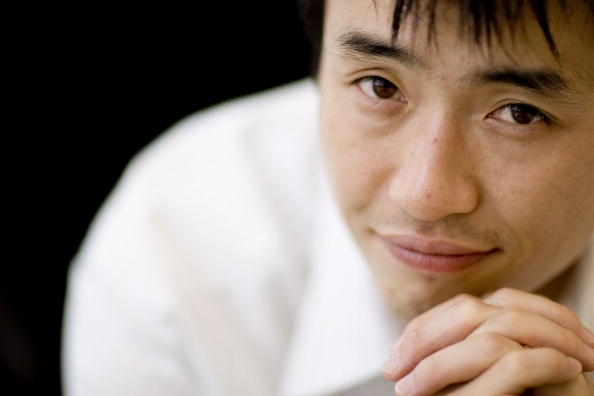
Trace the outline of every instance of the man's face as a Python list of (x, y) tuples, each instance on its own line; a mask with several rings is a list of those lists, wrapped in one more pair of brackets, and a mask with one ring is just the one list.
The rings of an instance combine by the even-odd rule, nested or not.
[(411, 317), (460, 292), (481, 294), (506, 285), (534, 292), (566, 270), (585, 250), (594, 229), (594, 29), (585, 9), (577, 8), (567, 20), (561, 10), (552, 10), (550, 24), (560, 55), (556, 60), (539, 28), (532, 19), (522, 20), (513, 34), (504, 27), (501, 40), (494, 39), (490, 48), (477, 46), (460, 34), (456, 9), (438, 8), (434, 43), (427, 43), (424, 19), (413, 32), (409, 19), (391, 48), (392, 0), (328, 0), (319, 81), (321, 96), (321, 135), (333, 188), (343, 215), (370, 265), (386, 303), (396, 312)]

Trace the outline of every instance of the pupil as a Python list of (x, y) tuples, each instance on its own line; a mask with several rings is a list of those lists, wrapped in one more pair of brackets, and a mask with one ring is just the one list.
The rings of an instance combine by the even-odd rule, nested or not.
[(511, 109), (510, 107), (512, 117), (515, 121), (521, 124), (528, 124), (532, 122), (538, 115), (538, 111), (532, 107), (523, 105), (515, 104), (516, 105), (511, 105)]
[(396, 88), (393, 84), (386, 80), (382, 78), (375, 78), (373, 81), (373, 89), (375, 94), (379, 97), (385, 99), (392, 97), (394, 95)]

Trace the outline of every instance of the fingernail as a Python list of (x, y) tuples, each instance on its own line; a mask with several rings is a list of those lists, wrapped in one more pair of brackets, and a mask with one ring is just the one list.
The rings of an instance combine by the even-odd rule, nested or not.
[(386, 374), (391, 376), (395, 374), (398, 370), (400, 365), (399, 359), (397, 354), (391, 354), (389, 358), (385, 361), (382, 367), (382, 371)]
[(398, 396), (404, 396), (411, 393), (411, 377), (412, 376), (408, 375), (398, 381), (395, 387), (395, 391)]

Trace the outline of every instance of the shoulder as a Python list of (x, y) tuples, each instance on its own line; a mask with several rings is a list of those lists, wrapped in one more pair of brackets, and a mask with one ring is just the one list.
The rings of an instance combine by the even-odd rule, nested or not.
[[(181, 120), (166, 131), (131, 160), (118, 186), (141, 183), (151, 190), (151, 196), (165, 200), (176, 199), (169, 192), (176, 191), (175, 196), (200, 192), (194, 199), (208, 200), (215, 199), (217, 203), (226, 194), (247, 194), (254, 177), (262, 177), (263, 173), (278, 180), (266, 180), (270, 183), (283, 182), (283, 172), (292, 172), (301, 169), (306, 156), (316, 156), (317, 125), (316, 94), (314, 84), (309, 78), (229, 101), (198, 112)], [(201, 207), (196, 201), (193, 207)]]
[[(313, 82), (305, 80), (221, 104), (194, 114), (180, 121), (132, 158), (120, 179), (94, 219), (70, 270), (65, 313), (65, 363), (71, 388), (89, 379), (117, 387), (116, 377), (130, 387), (149, 370), (156, 370), (150, 381), (168, 385), (167, 371), (162, 370), (162, 362), (173, 362), (174, 372), (188, 374), (188, 389), (195, 389), (195, 382), (204, 387), (233, 387), (225, 381), (229, 372), (244, 373), (246, 377), (233, 383), (254, 385), (258, 390), (249, 393), (266, 394), (262, 389), (272, 389), (275, 377), (269, 368), (279, 366), (302, 291), (306, 264), (311, 205), (319, 164), (316, 140), (316, 96)], [(109, 362), (108, 368), (97, 373), (96, 361)], [(221, 359), (232, 350), (239, 359)]]
[[(310, 79), (303, 79), (280, 86), (227, 101), (199, 111), (184, 118), (163, 133), (136, 156), (131, 163), (136, 164), (178, 158), (180, 154), (201, 150), (205, 153), (217, 154), (210, 145), (228, 144), (234, 141), (274, 138), (277, 142), (299, 137), (301, 141), (312, 140), (316, 121), (317, 94), (314, 82)], [(195, 163), (200, 159), (194, 158)]]
[[(122, 176), (94, 220), (75, 261), (88, 268), (96, 268), (113, 283), (129, 289), (126, 279), (161, 289), (165, 278), (173, 276), (179, 281), (179, 273), (171, 275), (171, 271), (201, 271), (200, 277), (210, 285), (229, 281), (228, 268), (238, 271), (247, 266), (253, 275), (273, 264), (289, 239), (299, 246), (309, 222), (306, 203), (315, 188), (311, 177), (317, 172), (318, 158), (316, 139), (316, 95), (314, 83), (307, 79), (223, 103), (189, 116), (174, 125), (131, 159)], [(152, 296), (163, 295), (164, 290), (153, 290)]]

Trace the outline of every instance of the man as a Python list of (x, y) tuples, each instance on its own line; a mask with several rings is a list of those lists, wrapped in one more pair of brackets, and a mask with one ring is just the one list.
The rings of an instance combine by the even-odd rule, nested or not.
[(65, 330), (65, 381), (67, 394), (218, 395), (372, 395), (391, 394), (412, 395), (594, 394), (589, 373), (594, 366), (594, 301), (594, 255), (590, 250), (594, 225), (594, 3), (584, 0), (565, 2), (467, 2), (332, 0), (305, 4), (315, 48), (320, 48), (314, 83), (304, 81), (212, 109), (185, 120), (136, 157), (93, 226), (71, 273)]

